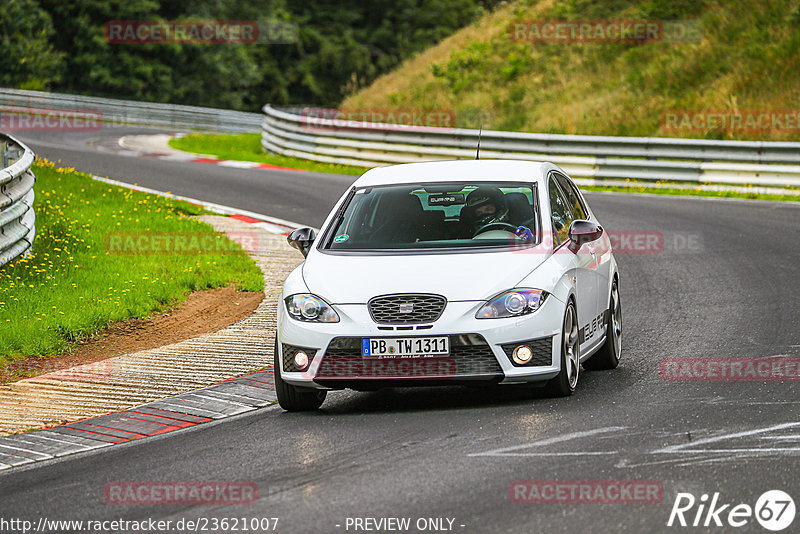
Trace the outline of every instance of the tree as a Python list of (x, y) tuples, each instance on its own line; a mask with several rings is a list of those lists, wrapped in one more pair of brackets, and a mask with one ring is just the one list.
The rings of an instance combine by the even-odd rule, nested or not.
[(38, 90), (45, 89), (52, 83), (58, 81), (64, 53), (56, 50), (50, 41), (54, 32), (51, 19), (47, 12), (40, 8), (35, 0), (5, 0), (3, 7), (0, 11), (0, 80), (0, 86), (7, 86)]

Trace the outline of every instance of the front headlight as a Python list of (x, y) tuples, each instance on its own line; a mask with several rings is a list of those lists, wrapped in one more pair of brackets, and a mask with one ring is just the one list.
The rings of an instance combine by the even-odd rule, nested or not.
[(297, 294), (286, 298), (285, 303), (288, 314), (294, 319), (300, 321), (311, 322), (334, 323), (339, 322), (339, 315), (322, 299), (312, 294)]
[(504, 292), (492, 298), (478, 310), (475, 317), (479, 319), (502, 318), (512, 317), (525, 315), (534, 312), (542, 305), (548, 294), (548, 293), (542, 290), (534, 289), (517, 289)]

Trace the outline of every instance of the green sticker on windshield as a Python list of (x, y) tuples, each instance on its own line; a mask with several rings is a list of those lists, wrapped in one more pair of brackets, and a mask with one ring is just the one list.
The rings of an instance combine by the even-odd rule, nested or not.
[(346, 241), (350, 238), (348, 234), (342, 234), (337, 236), (332, 240), (336, 243), (341, 243)]

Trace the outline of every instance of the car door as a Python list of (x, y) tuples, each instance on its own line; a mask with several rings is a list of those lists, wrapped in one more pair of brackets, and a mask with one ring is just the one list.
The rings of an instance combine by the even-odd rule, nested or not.
[(558, 239), (560, 248), (557, 252), (574, 256), (575, 262), (574, 276), (576, 281), (577, 305), (581, 351), (589, 351), (602, 337), (602, 312), (598, 309), (600, 277), (597, 268), (596, 256), (591, 243), (584, 243), (576, 254), (564, 246), (569, 239), (568, 234), (569, 227), (575, 219), (586, 219), (586, 213), (581, 203), (573, 203), (565, 176), (552, 172), (549, 181), (554, 237)]
[[(587, 244), (587, 250), (594, 256), (595, 264), (592, 269), (598, 277), (598, 313), (602, 313), (608, 309), (611, 271), (611, 255), (610, 242), (605, 231), (603, 236), (596, 241)], [(600, 224), (586, 207), (586, 203), (575, 184), (571, 179), (564, 177), (563, 182), (559, 181), (559, 185), (566, 186), (569, 190), (570, 204), (576, 207), (572, 210), (577, 219), (581, 218)]]

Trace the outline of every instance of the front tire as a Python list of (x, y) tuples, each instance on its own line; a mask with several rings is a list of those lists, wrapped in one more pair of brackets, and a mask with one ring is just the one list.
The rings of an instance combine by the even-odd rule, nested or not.
[(279, 404), (283, 409), (289, 412), (318, 410), (326, 399), (327, 391), (298, 387), (287, 383), (282, 379), (279, 366), (283, 364), (279, 356), (278, 344), (276, 335), (274, 350), (274, 378), (277, 396)]
[(583, 363), (584, 367), (588, 370), (608, 370), (616, 368), (619, 363), (619, 359), (621, 352), (622, 330), (622, 311), (617, 282), (615, 280), (612, 285), (609, 309), (609, 319), (606, 328), (606, 340), (597, 353)]
[(558, 375), (549, 381), (545, 387), (545, 392), (550, 396), (563, 397), (571, 395), (576, 388), (580, 371), (580, 348), (577, 315), (574, 302), (570, 300), (567, 306), (562, 327), (561, 346), (561, 369)]

